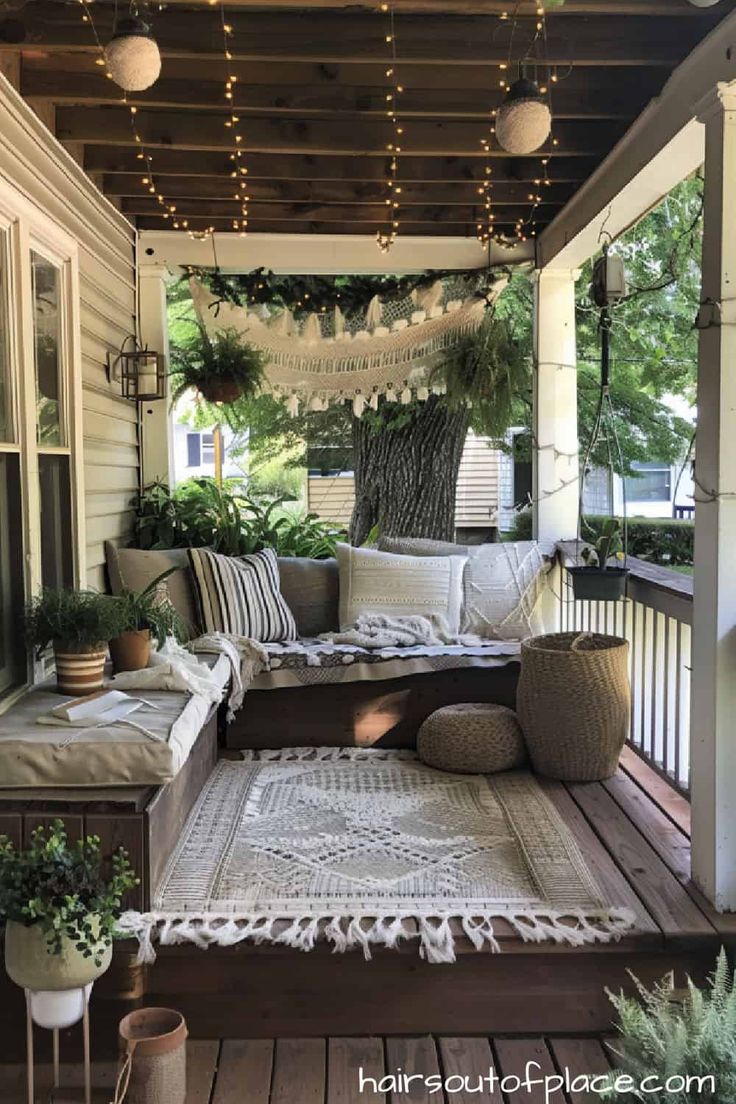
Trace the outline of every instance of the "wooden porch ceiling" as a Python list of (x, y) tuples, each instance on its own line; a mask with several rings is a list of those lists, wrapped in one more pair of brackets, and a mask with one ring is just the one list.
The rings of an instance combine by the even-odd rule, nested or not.
[[(314, 0), (298, 5), (282, 0), (223, 0), (233, 29), (230, 50), (249, 181), (249, 230), (260, 232), (376, 233), (386, 219), (386, 144), (392, 138), (386, 114), (386, 18), (376, 4), (345, 0)], [(673, 69), (736, 4), (736, 0), (722, 0), (714, 9), (698, 9), (685, 0), (568, 0), (547, 15), (548, 55), (560, 78), (552, 87), (555, 146), (529, 157), (510, 157), (496, 146), (490, 156), (497, 230), (509, 233), (518, 219), (529, 220), (532, 194), (540, 190), (541, 158), (549, 152), (549, 183), (534, 217), (537, 232), (552, 220), (665, 82)], [(510, 0), (393, 0), (399, 78), (406, 89), (399, 102), (405, 135), (400, 164), (402, 234), (472, 236), (484, 213), (481, 186), (487, 161), (480, 141), (489, 134), (490, 113), (502, 101), (499, 64), (508, 58), (508, 23), (498, 18), (515, 5)], [(168, 229), (160, 204), (144, 183), (129, 111), (116, 85), (105, 77), (92, 28), (82, 20), (80, 0), (14, 0), (0, 21), (0, 45), (23, 93), (114, 202), (142, 229)], [(172, 201), (190, 227), (229, 230), (241, 211), (230, 179), (232, 134), (222, 125), (229, 109), (224, 98), (225, 63), (219, 3), (170, 0), (149, 7), (163, 59), (162, 77), (151, 89), (130, 99), (137, 105), (136, 127), (151, 157), (157, 193)], [(89, 9), (102, 43), (111, 37), (113, 0), (90, 0)], [(520, 39), (529, 38), (537, 17), (535, 0), (520, 0)]]

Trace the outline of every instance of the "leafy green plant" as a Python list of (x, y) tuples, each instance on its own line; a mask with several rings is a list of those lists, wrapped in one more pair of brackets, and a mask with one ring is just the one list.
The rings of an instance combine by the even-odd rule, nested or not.
[(53, 641), (57, 640), (77, 650), (92, 649), (107, 642), (117, 634), (117, 616), (115, 608), (109, 597), (90, 590), (59, 590), (46, 588), (27, 606), (25, 614), (25, 634), (28, 645), (40, 653)]
[(153, 580), (140, 593), (125, 588), (120, 595), (109, 600), (114, 603), (117, 615), (118, 636), (124, 632), (149, 630), (161, 648), (168, 636), (173, 636), (180, 640), (184, 636), (181, 620), (169, 599), (160, 589), (165, 580), (176, 571), (177, 567), (172, 567), (163, 572)]
[[(586, 567), (606, 569), (609, 565), (609, 559), (614, 558), (618, 561), (623, 561), (624, 555), (621, 521), (615, 517), (610, 517), (605, 519), (599, 535), (595, 540), (583, 547), (581, 554), (581, 558)], [(618, 562), (615, 566), (619, 566)]]
[(221, 488), (211, 477), (200, 477), (186, 481), (172, 491), (163, 484), (157, 483), (144, 490), (135, 501), (136, 523), (136, 546), (145, 549), (159, 549), (177, 547), (207, 547), (226, 555), (244, 555), (269, 546), (279, 555), (327, 558), (334, 555), (337, 541), (344, 538), (344, 530), (311, 514), (302, 515), (293, 513), (284, 508), (287, 498), (264, 499), (252, 494), (248, 485), (237, 479), (226, 480)]
[(240, 397), (253, 397), (260, 389), (264, 376), (265, 355), (254, 346), (246, 342), (235, 328), (228, 328), (218, 332), (211, 338), (203, 325), (198, 324), (193, 334), (171, 350), (171, 374), (173, 378), (172, 404), (176, 403), (190, 388), (195, 388), (208, 397), (209, 388), (216, 384), (231, 383), (237, 386)]
[[(702, 991), (689, 979), (684, 1000), (678, 1001), (668, 978), (648, 990), (631, 974), (638, 990), (638, 999), (608, 993), (617, 1013), (619, 1036), (610, 1046), (621, 1067), (612, 1076), (612, 1083), (621, 1074), (628, 1075), (637, 1086), (647, 1077), (652, 1088), (658, 1083), (664, 1086), (671, 1078), (669, 1091), (653, 1092), (620, 1091), (612, 1087), (604, 1098), (617, 1104), (633, 1104), (644, 1099), (654, 1104), (700, 1104), (704, 1101), (723, 1102), (736, 1100), (736, 980), (730, 970), (725, 950), (721, 950), (714, 973), (708, 978), (708, 987)], [(705, 1091), (694, 1081), (689, 1088), (675, 1089), (675, 1079), (714, 1078), (714, 1092)]]
[[(628, 532), (628, 555), (666, 567), (689, 566), (693, 564), (694, 548), (694, 525), (692, 521), (667, 518), (629, 518), (627, 526)], [(516, 513), (511, 531), (503, 538), (510, 540), (532, 540), (532, 515), (528, 508)], [(607, 517), (593, 515), (585, 517), (585, 534), (595, 541), (601, 533)]]
[(0, 922), (14, 921), (25, 926), (38, 925), (46, 937), (49, 954), (61, 954), (64, 938), (70, 939), (85, 957), (93, 957), (99, 967), (103, 952), (111, 943), (120, 914), (123, 894), (138, 883), (125, 851), (121, 848), (111, 856), (109, 873), (104, 874), (99, 837), (89, 836), (70, 844), (62, 821), (56, 819), (48, 830), (39, 826), (32, 834), (29, 847), (18, 852), (7, 836), (0, 836)]

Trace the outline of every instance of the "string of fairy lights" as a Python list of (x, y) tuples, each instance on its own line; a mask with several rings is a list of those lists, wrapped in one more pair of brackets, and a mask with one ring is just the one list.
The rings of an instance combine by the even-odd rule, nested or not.
[(399, 112), (399, 100), (405, 88), (398, 79), (395, 21), (393, 8), (387, 3), (381, 3), (380, 10), (383, 16), (387, 16), (385, 41), (389, 48), (389, 64), (385, 71), (387, 83), (387, 91), (385, 95), (386, 112), (390, 125), (390, 140), (386, 146), (388, 157), (388, 167), (386, 185), (387, 193), (385, 204), (387, 209), (384, 229), (379, 229), (376, 236), (377, 244), (382, 253), (388, 253), (395, 241), (400, 227), (400, 197), (402, 190), (399, 167), (403, 144), (404, 127)]
[[(537, 235), (537, 210), (544, 201), (544, 188), (551, 186), (550, 159), (560, 141), (551, 130), (541, 152), (539, 173), (532, 181), (527, 199), (529, 211), (515, 220), (513, 232), (501, 231), (494, 206), (492, 157), (495, 149), (503, 147), (496, 137), (497, 107), (490, 110), (489, 133), (481, 139), (482, 175), (476, 186), (480, 210), (476, 220), (476, 237), (485, 249), (493, 242), (508, 249)], [(389, 131), (386, 147), (385, 215), (376, 234), (376, 242), (381, 252), (388, 253), (399, 235), (401, 219), (401, 158), (405, 141), (400, 102), (404, 87), (399, 78), (398, 54), (394, 8), (390, 2), (381, 2), (377, 12), (384, 21), (384, 39), (388, 55), (385, 73), (385, 110)], [(507, 24), (510, 28), (508, 48), (498, 66), (498, 86), (505, 95), (512, 88), (511, 73), (515, 67), (521, 79), (526, 69), (534, 69), (535, 79), (544, 71), (544, 79), (538, 82), (539, 95), (545, 99), (552, 118), (552, 87), (560, 81), (558, 66), (550, 64), (545, 0), (531, 0), (535, 10), (535, 21), (532, 36), (525, 50), (516, 54), (514, 49), (522, 19), (525, 0), (515, 0), (514, 7), (499, 14), (499, 25)], [(242, 236), (247, 235), (249, 194), (246, 146), (236, 96), (237, 76), (234, 72), (231, 42), (235, 30), (226, 15), (224, 0), (206, 0), (210, 7), (219, 7), (223, 46), (224, 78), (223, 105), (225, 109), (224, 127), (230, 132), (229, 155), (231, 166), (230, 177), (234, 184), (233, 197), (239, 205), (239, 214), (231, 220), (231, 229)], [(198, 241), (213, 236), (216, 229), (213, 224), (201, 230), (190, 227), (189, 219), (178, 212), (177, 205), (161, 191), (154, 173), (154, 158), (147, 146), (138, 124), (138, 105), (129, 101), (128, 93), (122, 91), (121, 104), (127, 109), (137, 158), (141, 163), (141, 185), (159, 206), (162, 218), (177, 230), (183, 230)], [(91, 30), (99, 56), (95, 60), (96, 65), (104, 68), (106, 77), (112, 79), (104, 47), (92, 16), (91, 5), (95, 0), (78, 0), (84, 22)]]
[[(237, 181), (235, 197), (241, 205), (240, 216), (232, 220), (232, 228), (242, 236), (246, 235), (248, 222), (247, 166), (245, 162), (244, 137), (239, 128), (241, 120), (235, 105), (235, 86), (238, 78), (233, 73), (233, 55), (229, 44), (235, 30), (227, 20), (223, 0), (208, 0), (209, 6), (219, 5), (221, 19), (225, 70), (223, 101), (228, 113), (223, 125), (232, 131), (231, 171), (230, 176)], [(202, 229), (190, 228), (189, 219), (178, 214), (177, 205), (165, 196), (155, 180), (153, 155), (147, 147), (138, 126), (138, 105), (129, 102), (127, 92), (121, 94), (121, 103), (128, 111), (132, 135), (136, 150), (136, 160), (142, 162), (140, 182), (147, 194), (155, 198), (161, 210), (162, 218), (171, 224), (173, 229), (184, 230), (195, 240), (203, 240), (213, 236), (216, 230), (214, 224)], [(108, 79), (113, 79), (106, 62), (105, 49), (95, 24), (90, 6), (91, 0), (77, 0), (82, 10), (82, 22), (90, 27), (99, 55), (94, 64), (104, 68)]]

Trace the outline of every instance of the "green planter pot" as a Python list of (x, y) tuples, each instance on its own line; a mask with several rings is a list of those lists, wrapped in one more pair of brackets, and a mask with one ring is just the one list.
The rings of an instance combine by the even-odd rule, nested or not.
[(617, 601), (625, 595), (626, 589), (626, 582), (629, 575), (629, 570), (625, 568), (578, 567), (567, 568), (572, 580), (574, 597), (576, 601), (582, 600), (605, 601)]
[(62, 949), (60, 954), (50, 953), (45, 933), (38, 924), (27, 926), (14, 921), (7, 921), (5, 936), (5, 964), (8, 975), (15, 984), (30, 990), (59, 991), (83, 988), (101, 976), (109, 967), (112, 956), (112, 944), (102, 950), (101, 965), (97, 966), (93, 957), (85, 957), (69, 937), (62, 937)]

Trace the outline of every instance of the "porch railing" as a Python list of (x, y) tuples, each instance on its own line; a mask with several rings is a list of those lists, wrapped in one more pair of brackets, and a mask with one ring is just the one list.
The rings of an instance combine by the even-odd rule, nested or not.
[[(632, 705), (629, 744), (682, 794), (689, 792), (690, 758), (690, 705), (691, 637), (693, 594), (692, 579), (634, 558), (629, 558), (630, 573), (627, 598), (618, 602), (574, 601), (569, 573), (561, 569), (559, 577), (560, 626), (562, 631), (576, 630), (609, 633), (624, 637), (630, 642), (630, 670)], [(559, 546), (562, 564), (575, 562), (575, 543), (568, 542)]]

